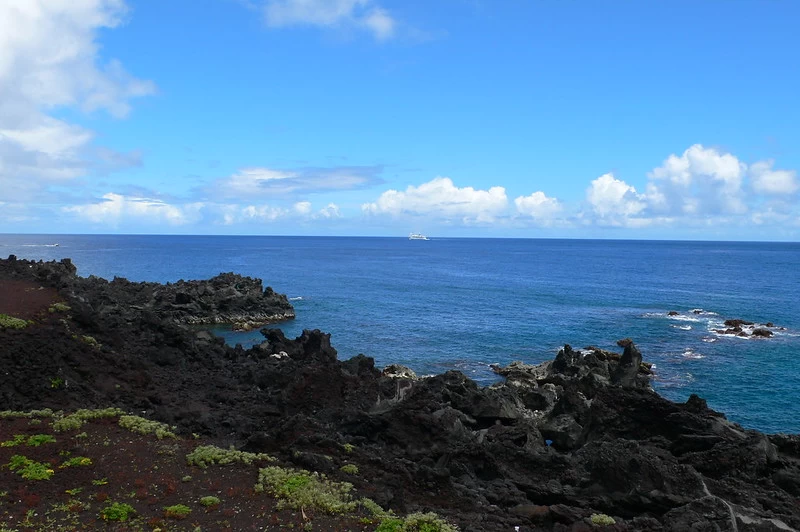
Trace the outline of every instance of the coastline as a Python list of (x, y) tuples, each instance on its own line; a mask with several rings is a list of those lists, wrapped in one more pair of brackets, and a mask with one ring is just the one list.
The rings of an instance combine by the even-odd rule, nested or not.
[[(2, 330), (4, 362), (12, 375), (0, 388), (5, 405), (15, 410), (117, 406), (177, 427), (184, 434), (198, 433), (252, 452), (268, 452), (299, 466), (333, 474), (323, 457), (332, 445), (358, 447), (357, 464), (368, 479), (355, 486), (381, 505), (402, 512), (431, 509), (470, 530), (504, 530), (522, 523), (534, 530), (572, 527), (598, 513), (612, 516), (621, 530), (679, 530), (692, 522), (738, 530), (800, 528), (800, 436), (766, 435), (737, 426), (693, 395), (686, 403), (672, 403), (653, 392), (638, 350), (632, 342), (622, 342), (623, 354), (601, 350), (582, 352), (565, 346), (554, 360), (538, 366), (514, 364), (498, 369), (505, 382), (483, 388), (455, 370), (421, 380), (404, 371), (381, 372), (370, 357), (359, 356), (340, 362), (327, 334), (311, 330), (292, 341), (277, 330), (264, 329), (265, 342), (250, 349), (229, 347), (208, 332), (187, 330), (174, 315), (143, 305), (129, 305), (125, 294), (142, 294), (145, 284), (118, 281), (113, 293), (100, 290), (111, 282), (77, 277), (70, 260), (58, 262), (0, 261), (0, 279), (29, 282), (51, 292), (52, 302), (33, 315), (30, 327)], [(42, 376), (51, 373), (70, 385), (54, 389)], [(63, 303), (69, 310), (49, 310), (54, 303)]]

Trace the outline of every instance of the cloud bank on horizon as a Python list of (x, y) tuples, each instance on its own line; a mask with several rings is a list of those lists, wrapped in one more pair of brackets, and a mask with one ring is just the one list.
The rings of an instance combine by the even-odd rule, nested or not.
[[(551, 123), (551, 139), (539, 130), (555, 100), (529, 103), (525, 92), (514, 93), (513, 84), (537, 87), (541, 99), (568, 92), (573, 80), (556, 65), (540, 65), (542, 51), (534, 45), (530, 59), (535, 78), (517, 78), (524, 63), (502, 70), (488, 45), (464, 27), (441, 27), (451, 19), (434, 17), (425, 3), (404, 5), (376, 0), (253, 0), (214, 6), (245, 40), (192, 51), (152, 25), (174, 23), (167, 16), (191, 5), (182, 3), (165, 14), (152, 5), (120, 0), (11, 0), (0, 5), (0, 122), (0, 232), (122, 232), (165, 233), (402, 235), (413, 229), (436, 235), (768, 239), (796, 240), (800, 235), (800, 153), (780, 146), (800, 146), (798, 132), (781, 128), (798, 110), (784, 111), (778, 123), (757, 126), (778, 135), (746, 136), (760, 122), (741, 120), (741, 132), (709, 127), (705, 116), (676, 125), (664, 120), (662, 131), (642, 120), (623, 127), (619, 114), (634, 102), (588, 91), (574, 94)], [(483, 4), (464, 9), (474, 26), (490, 32), (489, 19), (514, 15)], [(606, 130), (593, 136), (575, 133), (593, 125), (578, 108), (582, 104), (617, 109), (597, 121)], [(188, 34), (205, 35), (218, 15), (189, 20)], [(778, 106), (800, 84), (796, 73), (785, 73), (786, 95), (772, 95)], [(474, 73), (498, 74), (498, 69), (514, 79), (495, 79), (501, 88), (474, 80)], [(518, 39), (511, 18), (494, 39)], [(564, 75), (564, 86), (541, 89), (542, 78)], [(643, 104), (678, 108), (687, 102), (654, 99)], [(636, 146), (631, 139), (650, 126), (653, 139)], [(456, 54), (473, 52), (462, 69)], [(553, 17), (561, 13), (531, 12), (528, 16)], [(458, 92), (433, 86), (453, 82)], [(151, 46), (164, 52), (164, 58), (153, 57)], [(572, 125), (563, 131), (556, 129), (567, 120)], [(698, 115), (714, 105), (705, 102)]]

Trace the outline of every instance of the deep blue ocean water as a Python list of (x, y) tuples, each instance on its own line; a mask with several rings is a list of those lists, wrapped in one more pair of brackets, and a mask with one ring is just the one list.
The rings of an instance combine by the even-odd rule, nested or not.
[[(771, 432), (800, 432), (800, 243), (767, 243), (506, 239), (437, 239), (413, 242), (405, 238), (61, 235), (0, 235), (0, 256), (47, 260), (72, 257), (81, 275), (159, 282), (206, 278), (227, 270), (264, 279), (264, 283), (292, 298), (298, 319), (279, 325), (289, 337), (308, 327), (330, 332), (341, 359), (361, 353), (374, 357), (378, 366), (399, 362), (424, 375), (457, 368), (483, 384), (496, 380), (488, 365), (521, 360), (532, 364), (552, 358), (563, 343), (578, 347), (590, 345), (617, 350), (615, 341), (628, 336), (636, 342), (646, 360), (655, 363), (655, 389), (668, 398), (681, 401), (696, 392), (741, 425)], [(764, 340), (722, 336), (714, 332), (726, 318), (739, 318), (786, 327), (773, 338)], [(235, 333), (221, 329), (228, 342), (249, 345), (260, 340), (260, 333)], [(666, 316), (672, 310), (682, 313), (678, 317)]]

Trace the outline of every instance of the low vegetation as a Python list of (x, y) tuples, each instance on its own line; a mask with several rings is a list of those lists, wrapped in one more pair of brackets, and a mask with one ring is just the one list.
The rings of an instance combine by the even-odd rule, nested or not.
[(176, 438), (176, 434), (172, 430), (169, 425), (155, 421), (145, 419), (139, 416), (131, 415), (122, 415), (119, 419), (119, 426), (136, 433), (144, 435), (153, 434), (159, 439), (168, 438)]
[(22, 329), (33, 323), (26, 320), (10, 316), (6, 314), (0, 314), (0, 329), (6, 328), (9, 329)]
[(257, 461), (264, 461), (268, 462), (276, 460), (274, 458), (264, 453), (253, 453), (241, 451), (233, 449), (225, 449), (212, 445), (203, 445), (198, 447), (186, 456), (187, 464), (194, 465), (203, 468), (216, 464), (221, 465), (240, 463), (250, 465)]
[[(50, 410), (0, 412), (0, 532), (31, 530), (76, 530), (109, 528), (131, 530), (239, 530), (257, 527), (264, 530), (318, 530), (450, 532), (457, 529), (434, 514), (412, 514), (401, 518), (367, 498), (358, 497), (352, 484), (312, 471), (277, 465), (277, 460), (270, 455), (223, 448), (204, 442), (197, 435), (185, 438), (176, 435), (170, 426), (110, 408), (63, 413)], [(335, 474), (339, 479), (358, 474), (358, 465), (344, 462)]]

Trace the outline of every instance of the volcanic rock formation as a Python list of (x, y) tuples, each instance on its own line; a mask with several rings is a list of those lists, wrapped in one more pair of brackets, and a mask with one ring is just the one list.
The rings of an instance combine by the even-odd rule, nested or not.
[[(0, 402), (9, 409), (98, 407), (111, 405), (146, 413), (187, 433), (203, 433), (252, 451), (266, 451), (306, 468), (336, 476), (326, 456), (345, 445), (362, 474), (350, 479), (361, 494), (400, 512), (432, 510), (450, 518), (464, 530), (586, 530), (593, 514), (612, 516), (615, 530), (800, 530), (800, 435), (765, 435), (730, 422), (695, 395), (685, 403), (672, 403), (650, 388), (650, 369), (631, 340), (621, 340), (622, 354), (591, 348), (577, 350), (565, 345), (553, 360), (536, 366), (518, 362), (495, 369), (503, 381), (483, 388), (456, 370), (421, 379), (399, 365), (382, 372), (364, 355), (340, 362), (327, 334), (311, 330), (292, 340), (276, 329), (263, 329), (264, 342), (250, 349), (229, 347), (209, 332), (186, 328), (185, 303), (176, 302), (168, 286), (77, 278), (71, 263), (30, 263), (26, 261), (0, 261), (0, 289), (5, 278), (49, 289), (72, 310), (41, 311), (27, 328), (0, 330)], [(62, 377), (66, 386), (51, 388), (49, 377)], [(200, 309), (198, 289), (184, 290)], [(228, 308), (209, 311), (209, 315), (231, 315)], [(256, 290), (234, 285), (234, 289), (254, 296)]]

